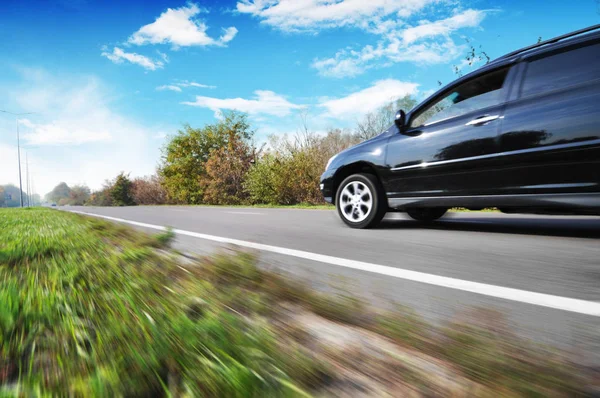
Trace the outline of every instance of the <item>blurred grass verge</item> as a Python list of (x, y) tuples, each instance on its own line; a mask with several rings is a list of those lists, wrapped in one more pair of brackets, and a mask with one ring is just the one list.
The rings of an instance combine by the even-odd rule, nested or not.
[(183, 260), (168, 247), (174, 236), (171, 230), (152, 237), (121, 225), (69, 213), (45, 209), (0, 211), (0, 396), (158, 396), (185, 397), (202, 396), (251, 397), (288, 396), (518, 396), (584, 396), (589, 383), (571, 355), (521, 339), (511, 333), (497, 313), (477, 309), (476, 322), (457, 321), (441, 327), (430, 325), (406, 308), (386, 311), (375, 309), (350, 294), (330, 295), (316, 292), (298, 281), (258, 267), (256, 257), (248, 253), (224, 254), (192, 262)]

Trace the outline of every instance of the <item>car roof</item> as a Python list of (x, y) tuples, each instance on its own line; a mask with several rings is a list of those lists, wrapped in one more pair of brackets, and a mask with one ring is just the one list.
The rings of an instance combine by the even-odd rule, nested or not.
[(442, 87), (415, 107), (411, 112), (421, 108), (425, 104), (429, 103), (432, 98), (437, 96), (451, 86), (457, 85), (474, 77), (495, 69), (515, 63), (525, 58), (533, 57), (543, 53), (551, 51), (557, 48), (585, 42), (600, 39), (600, 24), (598, 24), (572, 32), (516, 50), (493, 60), (479, 68), (454, 80), (450, 83)]
[(453, 83), (468, 79), (476, 75), (495, 68), (510, 64), (525, 58), (534, 57), (540, 54), (551, 51), (557, 48), (569, 46), (573, 44), (582, 43), (595, 40), (600, 38), (600, 24), (598, 24), (544, 41), (520, 49), (509, 53), (493, 60), (474, 71), (469, 73), (454, 81)]

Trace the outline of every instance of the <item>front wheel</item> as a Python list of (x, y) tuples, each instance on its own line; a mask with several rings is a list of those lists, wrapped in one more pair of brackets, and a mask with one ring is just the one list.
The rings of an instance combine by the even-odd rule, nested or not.
[(447, 208), (415, 208), (413, 209), (408, 209), (407, 214), (412, 218), (418, 221), (425, 222), (431, 222), (436, 220), (440, 218), (447, 212)]
[(341, 183), (336, 196), (336, 205), (339, 216), (347, 225), (353, 228), (370, 228), (376, 226), (384, 216), (387, 210), (387, 205), (383, 191), (376, 177), (370, 174), (355, 174), (348, 177)]

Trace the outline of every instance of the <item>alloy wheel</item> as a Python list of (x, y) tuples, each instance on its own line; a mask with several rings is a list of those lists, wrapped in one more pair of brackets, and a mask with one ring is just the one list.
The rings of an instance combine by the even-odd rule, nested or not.
[(373, 196), (368, 186), (360, 181), (350, 181), (343, 189), (340, 195), (340, 209), (343, 216), (349, 221), (353, 223), (359, 223), (366, 219), (369, 215), (373, 207)]

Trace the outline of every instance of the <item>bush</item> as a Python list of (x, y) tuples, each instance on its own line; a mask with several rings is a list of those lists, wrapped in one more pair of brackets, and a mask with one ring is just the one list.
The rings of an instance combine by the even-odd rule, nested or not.
[(106, 186), (101, 189), (101, 190), (93, 192), (88, 200), (85, 204), (89, 206), (112, 206), (113, 204), (112, 198), (110, 194), (110, 187)]
[(281, 162), (274, 154), (266, 154), (257, 162), (250, 169), (246, 177), (245, 184), (245, 188), (249, 195), (249, 199), (252, 203), (275, 204), (279, 204), (279, 187), (278, 180), (281, 175)]
[(156, 175), (150, 175), (152, 176), (140, 177), (134, 179), (131, 184), (131, 194), (134, 202), (138, 205), (159, 205), (167, 203), (167, 192), (162, 185), (162, 178)]
[(118, 206), (129, 206), (135, 204), (132, 195), (132, 184), (130, 180), (127, 175), (122, 171), (115, 179), (112, 185), (110, 192), (110, 196), (112, 199), (113, 205)]
[(202, 204), (204, 199), (205, 180), (207, 175), (206, 166), (212, 152), (221, 148), (226, 148), (230, 141), (237, 140), (247, 142), (252, 138), (253, 133), (247, 120), (247, 116), (238, 112), (226, 112), (221, 120), (214, 124), (207, 125), (200, 129), (195, 129), (188, 125), (184, 125), (184, 130), (178, 132), (176, 136), (172, 137), (163, 149), (163, 154), (159, 174), (163, 179), (163, 185), (167, 192), (170, 200), (180, 203), (191, 204)]
[(301, 203), (314, 204), (323, 203), (322, 195), (319, 189), (319, 181), (329, 158), (339, 152), (359, 142), (359, 138), (355, 135), (339, 130), (330, 130), (326, 136), (320, 136), (310, 133), (299, 134), (292, 139), (285, 137), (279, 139), (275, 137), (271, 137), (271, 151), (261, 158), (257, 162), (250, 170), (247, 177), (245, 186), (251, 201), (257, 203), (292, 205)]
[(205, 165), (206, 174), (200, 179), (200, 185), (204, 191), (204, 195), (203, 199), (204, 203), (219, 205), (234, 205), (244, 203), (248, 196), (247, 192), (243, 188), (245, 177), (255, 156), (254, 149), (247, 143), (238, 137), (232, 136), (226, 146), (212, 151), (208, 160)]

